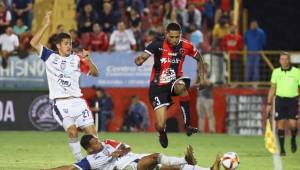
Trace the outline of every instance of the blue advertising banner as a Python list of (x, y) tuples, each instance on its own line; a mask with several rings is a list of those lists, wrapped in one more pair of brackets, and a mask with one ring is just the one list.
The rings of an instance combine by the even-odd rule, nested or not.
[[(80, 81), (81, 87), (90, 87), (94, 86), (109, 87), (149, 87), (149, 81), (153, 63), (153, 58), (151, 57), (141, 66), (137, 67), (134, 63), (134, 59), (141, 53), (131, 52), (123, 52), (121, 53), (115, 52), (113, 53), (92, 53), (92, 58), (100, 72), (100, 76), (96, 78), (90, 76), (82, 75)], [(44, 63), (34, 52), (24, 59), (20, 59), (17, 57), (9, 57), (9, 64), (8, 68), (4, 69), (0, 66), (0, 89), (20, 89), (24, 90), (41, 89), (47, 89), (48, 83), (47, 85), (46, 71)], [(193, 83), (196, 76), (196, 61), (190, 57), (186, 57), (183, 69), (184, 69), (184, 75), (190, 77)]]
[[(116, 53), (92, 53), (92, 59), (96, 64), (100, 72), (100, 76), (96, 78), (92, 78), (87, 76), (82, 76), (80, 83), (81, 87), (101, 86), (102, 87), (149, 87), (149, 81), (153, 63), (153, 58), (151, 57), (141, 66), (136, 66), (134, 62), (135, 57), (136, 57), (141, 53), (126, 52), (120, 53), (114, 52)], [(195, 60), (190, 57), (186, 57), (183, 69), (184, 69), (184, 75), (190, 77), (194, 83), (196, 76), (196, 69), (197, 65)]]
[(8, 67), (4, 70), (1, 66), (0, 69), (0, 88), (3, 89), (45, 89), (47, 88), (47, 84), (46, 73), (44, 63), (41, 59), (38, 58), (37, 54), (33, 53), (28, 56), (28, 57), (24, 59), (20, 59), (17, 57), (10, 57), (9, 59), (9, 63)]

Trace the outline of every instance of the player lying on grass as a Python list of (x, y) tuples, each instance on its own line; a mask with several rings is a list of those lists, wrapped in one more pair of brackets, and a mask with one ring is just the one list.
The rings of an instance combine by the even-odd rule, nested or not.
[(193, 155), (193, 150), (191, 146), (188, 147), (184, 158), (174, 157), (169, 157), (159, 153), (147, 154), (138, 154), (131, 152), (131, 148), (127, 145), (113, 140), (106, 140), (103, 142), (99, 142), (97, 138), (91, 135), (84, 135), (81, 139), (81, 145), (88, 153), (87, 157), (82, 160), (81, 161), (71, 165), (62, 166), (50, 170), (88, 170), (92, 169), (97, 170), (150, 170), (154, 169), (167, 170), (219, 170), (220, 166), (220, 159), (218, 156), (215, 162), (211, 168), (206, 168), (200, 167), (196, 165), (196, 161)]

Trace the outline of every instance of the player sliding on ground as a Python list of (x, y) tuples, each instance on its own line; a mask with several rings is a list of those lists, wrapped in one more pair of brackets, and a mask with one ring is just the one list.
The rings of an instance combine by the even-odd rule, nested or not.
[(51, 16), (51, 12), (47, 12), (43, 21), (43, 24), (32, 39), (30, 43), (35, 50), (39, 53), (39, 57), (45, 62), (47, 76), (49, 89), (49, 98), (54, 101), (53, 113), (54, 117), (59, 124), (62, 125), (65, 130), (68, 134), (69, 140), (69, 146), (73, 154), (77, 161), (79, 161), (84, 158), (81, 154), (81, 149), (78, 137), (78, 127), (84, 130), (87, 134), (91, 134), (97, 137), (97, 133), (94, 126), (92, 114), (82, 96), (81, 90), (79, 87), (79, 79), (81, 72), (94, 76), (98, 76), (98, 71), (96, 67), (90, 59), (90, 53), (84, 50), (83, 49), (82, 56), (72, 54), (72, 43), (70, 35), (66, 33), (60, 33), (57, 37), (56, 45), (59, 52), (55, 52), (45, 47), (41, 43), (41, 39), (50, 24)]
[(173, 157), (169, 157), (162, 154), (157, 153), (151, 154), (136, 154), (131, 152), (131, 148), (127, 145), (113, 140), (106, 140), (100, 143), (97, 138), (91, 135), (84, 135), (81, 139), (81, 144), (83, 148), (88, 152), (88, 156), (79, 162), (72, 165), (67, 165), (52, 169), (51, 170), (111, 170), (150, 170), (154, 169), (167, 170), (219, 170), (220, 166), (220, 157), (217, 158), (214, 164), (211, 168), (203, 168), (196, 165), (196, 161), (193, 155), (193, 151), (191, 146), (188, 146), (186, 154), (184, 158)]
[(190, 85), (190, 79), (187, 77), (183, 77), (183, 73), (182, 69), (184, 60), (187, 55), (198, 61), (199, 77), (199, 85), (202, 85), (204, 81), (203, 66), (203, 59), (197, 49), (193, 46), (191, 42), (181, 38), (181, 27), (176, 23), (170, 23), (166, 29), (166, 39), (160, 39), (158, 38), (148, 45), (143, 53), (135, 59), (135, 65), (141, 66), (150, 56), (154, 55), (154, 63), (151, 74), (150, 83), (149, 98), (155, 112), (155, 127), (159, 134), (159, 141), (162, 147), (166, 148), (168, 145), (168, 140), (165, 128), (167, 115), (167, 109), (172, 103), (171, 96), (180, 96), (181, 99), (180, 104), (184, 119), (185, 126), (187, 137), (198, 132), (198, 129), (190, 126), (190, 117), (189, 100), (188, 89)]

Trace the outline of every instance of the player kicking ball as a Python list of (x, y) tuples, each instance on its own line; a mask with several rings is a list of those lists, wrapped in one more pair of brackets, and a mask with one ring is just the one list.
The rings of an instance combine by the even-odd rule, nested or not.
[(185, 57), (188, 55), (197, 60), (199, 72), (199, 85), (203, 84), (204, 80), (204, 75), (202, 70), (203, 66), (203, 59), (197, 49), (193, 46), (191, 42), (181, 38), (181, 27), (176, 23), (169, 23), (166, 29), (166, 39), (158, 39), (158, 38), (148, 45), (142, 54), (135, 59), (135, 65), (141, 66), (150, 56), (154, 56), (154, 64), (152, 70), (150, 81), (149, 98), (155, 113), (155, 127), (159, 134), (159, 142), (163, 148), (167, 148), (168, 144), (168, 140), (165, 128), (167, 115), (167, 109), (172, 103), (171, 96), (180, 96), (180, 105), (183, 115), (187, 137), (190, 136), (194, 133), (198, 133), (198, 129), (190, 126), (190, 119), (189, 98), (188, 89), (190, 85), (190, 79), (187, 77), (183, 77), (183, 73), (182, 69)]
[(106, 140), (102, 142), (99, 142), (98, 139), (91, 135), (84, 135), (81, 139), (81, 145), (88, 153), (87, 157), (79, 162), (72, 165), (68, 165), (55, 168), (50, 170), (53, 170), (113, 170), (159, 170), (157, 169), (164, 170), (219, 170), (220, 166), (220, 157), (217, 158), (213, 166), (209, 168), (205, 168), (195, 165), (196, 161), (193, 155), (193, 150), (191, 146), (188, 147), (186, 154), (184, 158), (176, 157), (169, 157), (159, 153), (147, 154), (138, 154), (131, 152), (131, 148), (127, 145), (113, 140)]
[(41, 43), (41, 39), (50, 24), (51, 16), (51, 12), (47, 12), (43, 20), (43, 24), (32, 39), (30, 43), (35, 50), (39, 53), (39, 56), (45, 63), (49, 89), (49, 98), (54, 101), (53, 111), (53, 115), (55, 119), (65, 130), (68, 134), (69, 140), (69, 146), (73, 154), (77, 161), (79, 161), (84, 158), (81, 154), (81, 149), (78, 137), (78, 128), (83, 129), (87, 134), (91, 134), (97, 137), (97, 133), (94, 126), (92, 114), (82, 96), (81, 90), (79, 87), (79, 79), (81, 72), (87, 74), (94, 76), (98, 76), (98, 70), (91, 60), (89, 52), (84, 50), (82, 52), (82, 56), (72, 54), (72, 41), (70, 35), (66, 33), (60, 33), (57, 37), (56, 46), (59, 52), (55, 52), (45, 47)]

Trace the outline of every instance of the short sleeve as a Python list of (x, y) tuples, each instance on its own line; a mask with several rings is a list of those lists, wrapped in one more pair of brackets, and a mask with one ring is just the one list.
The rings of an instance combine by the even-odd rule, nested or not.
[(74, 164), (73, 165), (77, 168), (81, 170), (90, 170), (91, 169), (91, 165), (90, 164), (86, 158), (82, 159), (81, 161)]
[(144, 52), (148, 53), (150, 55), (154, 55), (157, 51), (159, 47), (158, 46), (158, 42), (157, 41), (153, 41), (145, 48)]
[(187, 51), (187, 55), (188, 55), (194, 58), (197, 56), (198, 52), (199, 51), (195, 48), (197, 47), (195, 47), (191, 44), (189, 43), (186, 48), (188, 49), (186, 49)]
[(275, 69), (272, 73), (271, 79), (271, 83), (276, 84), (277, 82), (277, 72)]
[(110, 140), (108, 139), (104, 141), (104, 143), (111, 146), (116, 149), (122, 144), (120, 142), (115, 140)]
[(88, 75), (90, 70), (90, 68), (88, 64), (84, 58), (80, 56), (79, 55), (80, 61), (80, 71), (83, 73)]
[(42, 48), (40, 52), (40, 55), (39, 56), (44, 62), (48, 60), (47, 59), (51, 56), (50, 55), (54, 53), (54, 51), (51, 51), (53, 50), (47, 48), (43, 46), (40, 48)]

